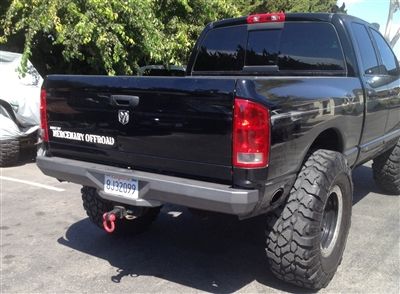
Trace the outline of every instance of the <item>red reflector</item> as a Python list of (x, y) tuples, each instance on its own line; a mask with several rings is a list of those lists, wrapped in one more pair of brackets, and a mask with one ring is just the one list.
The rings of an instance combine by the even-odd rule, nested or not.
[(277, 22), (284, 22), (285, 20), (285, 14), (282, 12), (278, 12), (280, 13), (271, 13), (259, 14), (249, 15), (247, 18), (247, 23), (250, 24), (260, 23)]
[(46, 98), (47, 94), (45, 89), (43, 89), (41, 90), (40, 101), (40, 126), (42, 130), (41, 137), (44, 142), (48, 142), (49, 139), (48, 134), (47, 112), (46, 108), (47, 108)]
[(266, 167), (268, 165), (270, 144), (270, 119), (269, 110), (265, 107), (257, 103), (241, 98), (235, 98), (233, 128), (233, 165), (237, 167), (254, 168)]

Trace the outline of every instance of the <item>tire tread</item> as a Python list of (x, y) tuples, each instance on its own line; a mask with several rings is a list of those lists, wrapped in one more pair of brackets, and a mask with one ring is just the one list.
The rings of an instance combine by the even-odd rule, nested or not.
[(373, 161), (372, 167), (373, 171), (373, 176), (375, 181), (380, 188), (384, 191), (391, 194), (400, 194), (400, 139), (393, 148), (377, 157)]
[(0, 143), (0, 167), (4, 167), (11, 166), (17, 164), (17, 163), (19, 159), (20, 147), (20, 143), (18, 139), (9, 139), (5, 140), (1, 140)]
[(329, 187), (323, 184), (332, 182), (337, 171), (344, 170), (351, 182), (351, 171), (342, 155), (336, 152), (325, 150), (318, 150), (312, 154), (304, 164), (290, 193), (285, 206), (271, 213), (268, 218), (268, 224), (266, 232), (266, 250), (272, 272), (281, 279), (299, 286), (314, 289), (324, 288), (331, 280), (335, 272), (324, 272), (319, 257), (319, 250), (314, 249), (319, 245), (319, 223), (323, 213), (324, 203), (320, 196), (322, 191), (327, 194)]

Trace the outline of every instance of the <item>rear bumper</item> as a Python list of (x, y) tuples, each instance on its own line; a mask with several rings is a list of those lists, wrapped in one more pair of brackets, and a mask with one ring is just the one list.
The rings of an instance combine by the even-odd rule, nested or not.
[[(171, 203), (201, 209), (237, 215), (248, 215), (254, 210), (260, 198), (260, 192), (257, 190), (234, 189), (227, 185), (213, 183), (145, 172), (80, 161), (56, 157), (49, 157), (38, 155), (37, 160), (37, 164), (43, 173), (47, 175), (58, 179), (96, 188), (99, 192), (100, 196), (106, 199), (126, 204), (142, 206), (158, 206), (164, 203)], [(105, 174), (115, 176), (129, 176), (139, 180), (139, 199), (133, 199), (122, 196), (117, 196), (104, 193), (103, 188)]]

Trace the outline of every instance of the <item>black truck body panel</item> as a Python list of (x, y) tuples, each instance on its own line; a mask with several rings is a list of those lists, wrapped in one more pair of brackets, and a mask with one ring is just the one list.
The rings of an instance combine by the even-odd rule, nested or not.
[(363, 99), (360, 81), (356, 78), (344, 78), (340, 77), (324, 78), (313, 77), (299, 78), (274, 78), (243, 79), (238, 81), (237, 96), (242, 97), (254, 97), (267, 105), (271, 111), (271, 143), (270, 164), (268, 170), (268, 179), (272, 180), (287, 174), (295, 174), (299, 169), (311, 145), (318, 136), (326, 130), (333, 130), (340, 140), (339, 150), (347, 155), (350, 165), (355, 164), (357, 157), (357, 146), (361, 137), (363, 117)]
[[(116, 144), (109, 146), (71, 141), (50, 136), (49, 150), (56, 156), (60, 155), (77, 159), (83, 159), (138, 169), (157, 171), (172, 174), (184, 174), (195, 177), (211, 178), (227, 182), (231, 182), (231, 134), (233, 93), (235, 86), (235, 79), (160, 78), (79, 76), (49, 76), (45, 85), (48, 90), (47, 98), (49, 123), (50, 127), (61, 127), (64, 131), (84, 132), (93, 134), (110, 136), (116, 138)], [(140, 98), (136, 107), (113, 104), (112, 95), (133, 95)], [(118, 122), (118, 110), (130, 110), (130, 120), (125, 126)]]
[[(246, 33), (258, 30), (280, 30), (285, 24), (268, 24), (246, 25), (246, 17), (219, 21), (208, 25), (199, 38), (190, 57), (185, 77), (121, 77), (53, 75), (46, 78), (44, 86), (47, 91), (47, 116), (50, 133), (49, 142), (44, 144), (41, 156), (57, 158), (57, 164), (53, 166), (49, 160), (38, 160), (38, 164), (45, 164), (42, 169), (50, 175), (62, 162), (62, 158), (79, 161), (68, 162), (70, 166), (78, 166), (84, 175), (84, 162), (126, 169), (126, 175), (131, 170), (156, 174), (225, 185), (223, 190), (237, 200), (236, 195), (228, 188), (258, 190), (258, 201), (242, 209), (242, 218), (266, 212), (280, 203), (273, 203), (273, 196), (277, 193), (283, 196), (288, 194), (307, 155), (315, 148), (335, 150), (344, 154), (350, 166), (354, 167), (374, 157), (393, 146), (400, 137), (400, 67), (396, 59), (396, 72), (389, 74), (383, 72), (383, 60), (379, 57), (373, 73), (365, 70), (360, 52), (364, 47), (357, 43), (352, 24), (360, 24), (368, 32), (375, 55), (380, 56), (376, 44), (371, 35), (372, 26), (358, 18), (337, 14), (286, 14), (286, 21), (292, 28), (295, 23), (311, 22), (328, 24), (337, 38), (331, 48), (343, 66), (340, 70), (286, 70), (281, 71), (277, 65), (245, 66), (248, 51), (240, 46), (232, 56), (223, 52), (218, 53), (224, 58), (243, 54), (243, 67), (239, 70), (195, 71), (195, 64), (203, 42), (211, 30), (235, 27)], [(235, 98), (243, 98), (265, 106), (270, 112), (270, 133), (271, 141), (268, 166), (261, 168), (237, 168), (232, 163), (233, 110)], [(98, 144), (64, 139), (53, 135), (58, 130), (109, 137), (115, 140), (112, 144)], [(119, 117), (120, 113), (129, 111), (129, 122), (123, 124)], [(75, 176), (69, 171), (64, 174), (68, 181)], [(307, 64), (307, 58), (300, 62), (292, 60), (295, 65)], [(178, 205), (180, 198), (166, 197)], [(321, 65), (311, 59), (310, 64), (316, 68)], [(276, 55), (276, 60), (285, 60), (284, 56)], [(208, 205), (197, 204), (193, 207), (204, 208)], [(157, 193), (156, 201), (160, 201), (162, 197)], [(216, 58), (217, 54), (213, 50), (210, 55)], [(82, 184), (89, 179), (81, 179)]]
[[(214, 79), (197, 77), (173, 78), (125, 78), (74, 76), (51, 76), (46, 80), (49, 125), (60, 127), (64, 130), (91, 133), (116, 137), (117, 143), (112, 147), (90, 143), (74, 142), (50, 136), (49, 150), (55, 156), (62, 156), (143, 170), (157, 171), (161, 173), (184, 175), (190, 177), (211, 178), (230, 183), (232, 179), (231, 142), (232, 102), (235, 91), (236, 96), (253, 100), (267, 106), (271, 112), (271, 158), (269, 168), (255, 170), (252, 177), (245, 169), (247, 176), (243, 177), (240, 169), (234, 169), (235, 180), (234, 185), (248, 187), (297, 172), (308, 149), (319, 134), (328, 129), (335, 129), (341, 141), (340, 150), (348, 154), (349, 164), (354, 164), (357, 157), (357, 146), (360, 140), (363, 117), (362, 87), (358, 78), (338, 78), (298, 77), (288, 78), (266, 77), (259, 78), (239, 77), (230, 77)], [(133, 108), (123, 107), (131, 110), (132, 121), (124, 126), (118, 122), (118, 109), (122, 106), (113, 106), (110, 101), (113, 94), (137, 95), (140, 99), (139, 105)], [(153, 89), (153, 83), (159, 84), (160, 88)], [(101, 89), (96, 88), (96, 82), (103, 85)]]

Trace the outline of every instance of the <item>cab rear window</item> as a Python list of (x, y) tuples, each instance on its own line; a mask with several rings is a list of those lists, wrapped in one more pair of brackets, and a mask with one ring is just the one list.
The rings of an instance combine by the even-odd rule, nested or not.
[(211, 30), (206, 36), (200, 47), (193, 71), (241, 71), (245, 66), (247, 73), (252, 66), (259, 68), (271, 66), (280, 71), (306, 72), (335, 71), (342, 74), (345, 70), (344, 58), (339, 40), (335, 29), (332, 24), (324, 22), (286, 22), (282, 28), (248, 30), (246, 25)]

